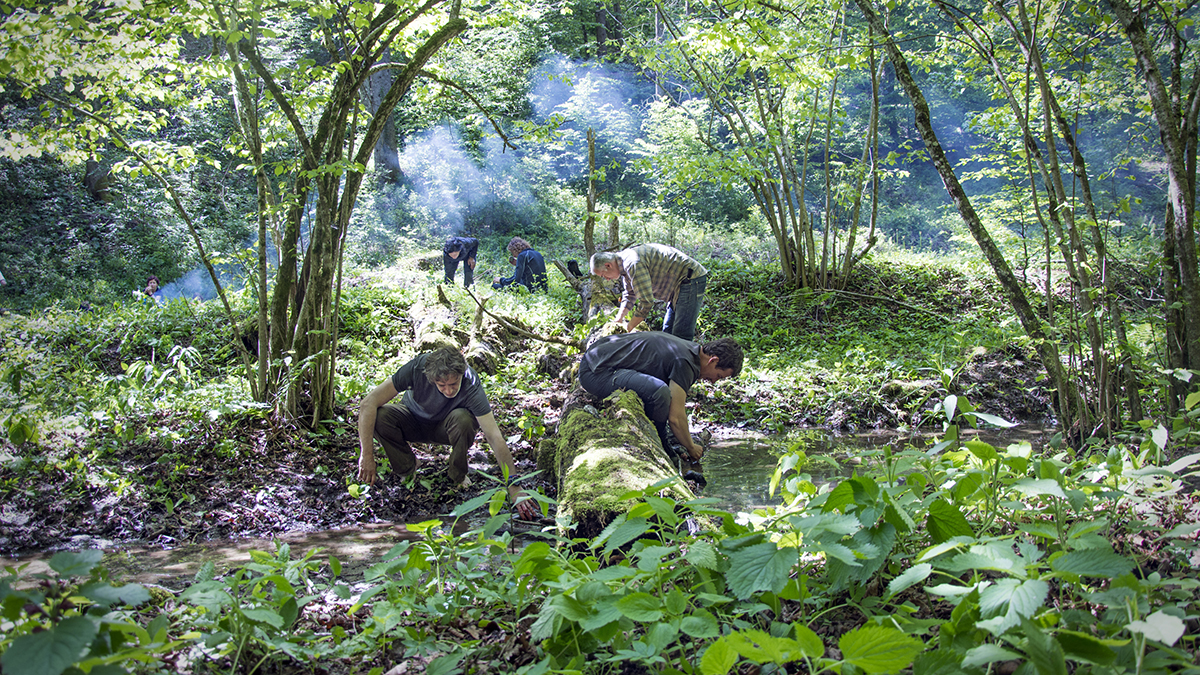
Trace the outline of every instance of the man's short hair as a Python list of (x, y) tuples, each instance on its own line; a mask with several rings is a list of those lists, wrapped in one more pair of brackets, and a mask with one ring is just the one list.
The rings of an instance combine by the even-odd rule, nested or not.
[(461, 376), (465, 373), (467, 366), (466, 360), (459, 350), (443, 347), (428, 354), (424, 368), (425, 375), (430, 382), (435, 384), (440, 380)]
[(590, 271), (593, 273), (601, 266), (607, 263), (618, 262), (618, 265), (620, 259), (616, 252), (597, 252), (592, 257), (590, 261)]
[(739, 344), (731, 338), (720, 338), (704, 344), (700, 347), (706, 355), (717, 357), (717, 367), (721, 369), (728, 369), (732, 371), (732, 377), (737, 377), (742, 369), (744, 357), (743, 351)]
[(161, 283), (157, 276), (151, 275), (147, 277), (146, 281), (147, 285), (152, 280), (158, 283)]

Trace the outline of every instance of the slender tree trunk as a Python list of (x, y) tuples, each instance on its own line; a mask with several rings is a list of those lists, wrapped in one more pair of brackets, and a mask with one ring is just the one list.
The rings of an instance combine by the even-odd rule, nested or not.
[(1130, 43), (1146, 86), (1155, 119), (1159, 127), (1160, 137), (1168, 167), (1169, 196), (1173, 211), (1174, 238), (1179, 271), (1182, 327), (1185, 336), (1184, 355), (1189, 369), (1200, 371), (1200, 272), (1198, 268), (1195, 235), (1195, 193), (1188, 166), (1188, 141), (1183, 137), (1187, 127), (1181, 122), (1180, 114), (1164, 81), (1146, 29), (1146, 13), (1160, 10), (1157, 5), (1140, 6), (1136, 13), (1127, 0), (1109, 0)]
[(1010, 267), (971, 204), (955, 173), (952, 165), (941, 146), (932, 125), (930, 110), (908, 67), (907, 61), (869, 0), (854, 0), (873, 31), (882, 39), (899, 81), (912, 102), (916, 124), (928, 152), (945, 185), (946, 190), (995, 273), (1003, 291), (1023, 327), (1036, 346), (1056, 392), (1060, 424), (1065, 428), (1070, 428), (1078, 418), (1082, 407), (1076, 388), (1065, 375), (1056, 345), (1043, 331), (1040, 323)]

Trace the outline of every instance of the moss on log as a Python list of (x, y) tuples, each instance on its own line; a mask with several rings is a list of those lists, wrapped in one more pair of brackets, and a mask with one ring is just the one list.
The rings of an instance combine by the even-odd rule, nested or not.
[[(666, 478), (677, 477), (678, 473), (665, 456), (653, 425), (645, 415), (642, 403), (634, 392), (623, 390), (616, 392), (597, 407), (582, 402), (591, 398), (579, 390), (571, 396), (553, 442), (542, 443), (539, 466), (556, 476), (559, 489), (559, 520), (570, 529), (570, 536), (595, 537), (618, 515), (626, 512), (633, 502), (620, 497), (630, 491), (640, 491)], [(696, 494), (682, 481), (678, 481), (664, 490), (666, 496), (679, 501), (694, 499)]]

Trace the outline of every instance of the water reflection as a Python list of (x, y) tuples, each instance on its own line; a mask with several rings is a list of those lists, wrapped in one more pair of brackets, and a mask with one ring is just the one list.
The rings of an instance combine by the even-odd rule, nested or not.
[[(780, 457), (794, 449), (802, 450), (810, 460), (805, 469), (817, 483), (832, 481), (851, 474), (889, 445), (897, 452), (910, 446), (923, 450), (929, 449), (940, 439), (939, 435), (924, 433), (873, 432), (849, 435), (836, 435), (820, 429), (804, 429), (782, 436), (774, 437), (745, 432), (713, 440), (703, 462), (703, 474), (708, 483), (700, 492), (701, 496), (715, 498), (721, 508), (735, 513), (778, 504), (780, 498), (769, 496), (769, 482)], [(1028, 441), (1036, 451), (1043, 445), (1051, 432), (1045, 429), (1016, 427), (1008, 430), (966, 430), (963, 439), (971, 438), (982, 440), (1001, 450), (1013, 442)]]

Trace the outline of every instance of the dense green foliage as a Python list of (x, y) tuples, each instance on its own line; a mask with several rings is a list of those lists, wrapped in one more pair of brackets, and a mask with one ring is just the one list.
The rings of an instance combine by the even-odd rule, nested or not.
[[(1200, 336), (1181, 330), (1200, 310), (1177, 275), (1196, 266), (1174, 249), (1194, 244), (1194, 164), (1170, 168), (1170, 130), (1196, 145), (1194, 3), (1159, 2), (1129, 21), (1122, 2), (997, 3), (659, 2), (345, 3), (322, 0), (61, 4), (16, 0), (0, 7), (0, 266), (9, 284), (0, 288), (0, 549), (63, 547), (82, 510), (167, 526), (223, 536), (242, 506), (210, 489), (218, 479), (282, 511), (299, 496), (264, 459), (286, 454), (305, 486), (360, 523), (379, 515), (353, 471), (356, 401), (414, 354), (411, 337), (442, 273), (436, 251), (449, 233), (480, 237), (479, 286), (510, 269), (503, 245), (518, 234), (554, 260), (580, 259), (588, 189), (599, 192), (598, 216), (619, 216), (621, 243), (665, 242), (697, 257), (712, 271), (700, 335), (739, 339), (749, 356), (741, 378), (692, 390), (693, 420), (772, 432), (781, 442), (770, 507), (728, 514), (704, 499), (678, 504), (650, 488), (595, 541), (572, 541), (560, 530), (514, 536), (503, 489), (486, 489), (443, 518), (409, 526), (415, 536), (351, 579), (335, 558), (279, 547), (238, 571), (207, 567), (177, 595), (119, 582), (96, 551), (57, 553), (45, 577), (10, 568), (0, 579), (0, 668), (6, 675), (141, 672), (380, 672), (416, 659), (430, 672), (826, 672), (848, 675), (1135, 675), (1197, 673), (1198, 502), (1194, 494), (1200, 437)], [(576, 353), (560, 346), (518, 339), (486, 382), (503, 431), (525, 461), (552, 427)], [(862, 456), (855, 475), (825, 483), (816, 476), (798, 428), (935, 430), (939, 436)], [(488, 308), (550, 338), (583, 338), (577, 296), (553, 270), (549, 295), (496, 294)], [(1065, 425), (1046, 448), (965, 441), (967, 428), (1006, 424), (1005, 418)], [(380, 114), (348, 73), (385, 63), (416, 78), (391, 114)], [(956, 210), (928, 158), (935, 133), (965, 186)], [(193, 300), (202, 262), (215, 265), (230, 305)], [(171, 286), (166, 303), (129, 298), (151, 273)], [(475, 305), (461, 289), (445, 288), (467, 333)], [(929, 129), (913, 127), (914, 88), (929, 100)], [(258, 363), (260, 323), (271, 324), (274, 353)], [(37, 511), (54, 529), (9, 526)], [(868, 10), (885, 15), (888, 35), (866, 27)], [(386, 36), (387, 53), (346, 51)], [(259, 224), (270, 274), (255, 268)], [(1154, 96), (1155, 59), (1171, 90)], [(302, 311), (298, 287), (321, 301)], [(260, 300), (277, 295), (270, 322)], [(916, 80), (900, 82), (902, 60)]]

